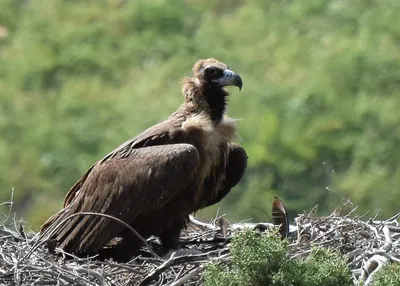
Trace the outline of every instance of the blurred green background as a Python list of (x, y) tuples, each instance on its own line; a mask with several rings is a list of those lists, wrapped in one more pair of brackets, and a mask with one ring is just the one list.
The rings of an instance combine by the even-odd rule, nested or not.
[[(178, 82), (182, 76), (192, 76), (191, 69), (196, 59), (214, 57), (226, 63), (243, 77), (244, 87), (241, 93), (232, 88), (228, 115), (240, 119), (238, 142), (246, 148), (249, 156), (249, 165), (244, 179), (220, 205), (200, 211), (200, 217), (211, 218), (218, 211), (232, 221), (249, 219), (269, 221), (264, 212), (269, 213), (273, 196), (278, 195), (284, 202), (292, 217), (319, 204), (320, 215), (329, 213), (346, 198), (358, 205), (358, 213), (369, 211), (372, 216), (379, 208), (386, 217), (400, 210), (400, 16), (400, 2), (396, 0), (295, 0), (208, 0), (163, 1), (119, 0), (64, 1), (60, 0), (0, 0), (0, 203), (9, 200), (14, 187), (14, 212), (36, 229), (50, 215), (60, 209), (66, 192), (90, 165), (123, 142), (170, 115), (183, 101)], [(2, 211), (8, 213), (8, 206), (3, 204)]]

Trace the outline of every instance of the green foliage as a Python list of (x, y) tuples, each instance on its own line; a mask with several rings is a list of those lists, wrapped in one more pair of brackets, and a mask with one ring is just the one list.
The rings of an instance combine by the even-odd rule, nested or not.
[(373, 281), (372, 286), (395, 286), (400, 285), (400, 268), (399, 264), (395, 263), (397, 264), (391, 264), (387, 265), (380, 270), (374, 277)]
[(306, 260), (294, 259), (288, 258), (288, 243), (284, 240), (282, 241), (275, 231), (270, 231), (266, 236), (260, 236), (255, 232), (250, 230), (246, 230), (234, 237), (231, 248), (233, 258), (231, 265), (227, 266), (216, 263), (207, 264), (204, 277), (205, 285), (209, 286), (230, 285), (250, 285), (255, 286), (259, 285), (284, 286), (317, 286), (322, 285), (331, 286), (342, 285), (340, 286), (352, 285), (350, 270), (347, 268), (345, 260), (340, 257), (336, 252), (321, 248), (314, 248)]
[(384, 216), (389, 216), (398, 210), (400, 170), (400, 119), (398, 112), (400, 105), (400, 51), (398, 47), (400, 36), (399, 0), (366, 1), (308, 0), (289, 1), (263, 0), (183, 1), (179, 0), (133, 1), (108, 0), (84, 1), (48, 0), (24, 1), (0, 0), (0, 24), (9, 30), (9, 37), (0, 40), (0, 201), (9, 200), (11, 188), (15, 188), (15, 211), (35, 227), (61, 207), (64, 194), (89, 166), (121, 143), (168, 116), (182, 101), (178, 79), (191, 73), (191, 67), (198, 58), (214, 57), (226, 62), (243, 77), (244, 87), (240, 93), (232, 89), (228, 115), (240, 119), (238, 142), (245, 147), (249, 156), (249, 165), (244, 179), (221, 204), (199, 212), (204, 218), (214, 215), (218, 206), (232, 220), (252, 218), (266, 220), (264, 214), (256, 209), (268, 210), (274, 194), (285, 202), (291, 216), (319, 204), (322, 213), (330, 213), (343, 196), (360, 205), (357, 210), (373, 212), (384, 207)]
[(303, 280), (300, 285), (306, 285), (315, 286), (324, 285), (328, 286), (343, 285), (352, 285), (351, 273), (346, 264), (346, 259), (340, 256), (338, 253), (331, 250), (316, 247), (312, 251), (310, 255), (304, 262), (302, 266), (304, 272), (302, 276)]

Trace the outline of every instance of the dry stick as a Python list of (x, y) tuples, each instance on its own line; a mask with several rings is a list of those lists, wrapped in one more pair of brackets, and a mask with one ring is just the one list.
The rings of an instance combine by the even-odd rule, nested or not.
[(378, 210), (375, 216), (369, 220), (371, 220), (371, 222), (375, 221), (377, 217), (378, 217), (381, 212), (381, 210)]
[[(379, 255), (375, 255), (369, 259), (365, 264), (365, 265), (362, 269), (362, 273), (359, 281), (365, 281), (364, 285), (366, 286), (371, 284), (375, 274), (384, 266), (390, 261), (386, 258)], [(366, 280), (364, 279), (367, 278)]]
[(225, 238), (223, 237), (218, 237), (208, 238), (194, 237), (196, 238), (191, 238), (186, 241), (184, 241), (183, 240), (182, 245), (189, 245), (208, 244), (213, 244), (224, 243), (228, 243), (233, 239), (230, 237)]
[(230, 224), (229, 229), (234, 230), (243, 230), (248, 228), (253, 229), (259, 227), (265, 227), (265, 229), (274, 228), (275, 226), (274, 224), (270, 223), (262, 223), (264, 222), (256, 223), (244, 223), (240, 222), (238, 223)]
[(397, 262), (395, 263), (400, 263), (400, 259), (395, 257), (395, 256), (392, 255), (387, 253), (383, 253), (381, 254), (392, 261)]
[[(59, 223), (56, 226), (50, 233), (48, 236), (49, 239), (55, 231), (62, 226), (62, 224), (66, 222), (68, 220), (76, 216), (83, 215), (91, 215), (104, 217), (112, 219), (125, 226), (139, 238), (149, 250), (153, 257), (157, 259), (161, 258), (155, 253), (151, 247), (143, 237), (133, 228), (128, 224), (121, 220), (115, 217), (106, 214), (89, 212), (80, 212), (71, 215), (64, 219)], [(40, 241), (40, 238), (44, 236), (46, 233), (44, 233), (44, 234), (40, 236), (38, 240), (32, 248), (21, 260), (21, 261), (30, 256), (33, 251), (37, 249), (40, 245), (44, 243), (46, 240), (44, 240)]]
[[(101, 264), (107, 265), (111, 267), (116, 267), (121, 268), (136, 274), (140, 274), (138, 275), (144, 274), (140, 271), (135, 269), (135, 268), (128, 266), (124, 264), (118, 264), (107, 261), (105, 261)], [(113, 273), (114, 275), (116, 274), (114, 273)]]
[(126, 282), (120, 286), (129, 286), (127, 285), (132, 286), (131, 279), (133, 279), (133, 275), (129, 275), (125, 280)]
[[(12, 188), (11, 193), (11, 197), (9, 201), (2, 203), (0, 203), (0, 206), (6, 205), (10, 205), (9, 210), (5, 220), (1, 222), (1, 224), (5, 229), (5, 224), (8, 220), (11, 214), (13, 203), (14, 192), (14, 188)], [(16, 239), (18, 238), (13, 234), (10, 232), (11, 235)], [(6, 230), (1, 230), (4, 231)]]
[(154, 278), (160, 274), (167, 268), (173, 265), (174, 263), (176, 253), (174, 252), (173, 252), (170, 258), (163, 263), (143, 279), (139, 285), (140, 286), (144, 286), (150, 284), (150, 283)]
[(77, 261), (81, 262), (85, 262), (89, 261), (97, 256), (98, 255), (89, 256), (84, 258), (78, 257), (70, 253), (66, 252), (62, 249), (58, 248), (54, 248), (62, 255), (63, 259), (68, 256), (68, 257), (72, 258)]
[(400, 212), (398, 213), (386, 220), (387, 221), (393, 221), (397, 220), (400, 216)]
[[(297, 220), (298, 230), (304, 231), (304, 234), (309, 234), (312, 230), (316, 232), (315, 238), (327, 232), (324, 237), (318, 238), (320, 243), (328, 243), (335, 236), (335, 232), (329, 232), (335, 226), (340, 233), (346, 233), (350, 239), (363, 239), (367, 242), (372, 240), (372, 243), (368, 246), (361, 241), (358, 250), (351, 253), (350, 258), (353, 280), (357, 281), (362, 274), (361, 265), (354, 264), (355, 260), (365, 260), (363, 264), (365, 268), (365, 261), (375, 254), (385, 257), (391, 261), (399, 260), (400, 256), (398, 252), (400, 240), (399, 237), (400, 225), (390, 226), (391, 222), (365, 222), (370, 226), (366, 226), (364, 222), (348, 218), (344, 220), (343, 217), (333, 217), (317, 220), (301, 217)], [(204, 261), (217, 259), (222, 262), (229, 253), (219, 256), (215, 254), (200, 260), (193, 260), (194, 257), (185, 257), (184, 261), (175, 263), (169, 267), (164, 269), (147, 284), (167, 285), (180, 285), (193, 283), (198, 286), (200, 281), (195, 274), (182, 284), (177, 284), (182, 280), (203, 265)], [(143, 258), (145, 264), (131, 265), (136, 270), (145, 270), (140, 267), (146, 267), (146, 272), (134, 273), (130, 270), (122, 271), (123, 267), (109, 271), (108, 266), (102, 267), (103, 263), (97, 262), (89, 265), (90, 269), (94, 270), (109, 283), (114, 285), (125, 286), (142, 281), (149, 274), (155, 270), (163, 261), (157, 260), (153, 258)], [(99, 281), (82, 269), (79, 274), (92, 281), (88, 282), (76, 280), (70, 274), (80, 261), (73, 261), (72, 268), (69, 264), (61, 265), (63, 269), (53, 269), (49, 274), (38, 275), (50, 285), (57, 280), (57, 275), (64, 275), (71, 279), (71, 278), (82, 285), (88, 286), (95, 281)], [(33, 263), (38, 264), (37, 260), (32, 258), (38, 254), (36, 252), (31, 255), (32, 259), (23, 261), (19, 267), (19, 275), (23, 274), (23, 281), (18, 281), (25, 285), (26, 283), (38, 285), (37, 274), (37, 269), (33, 275), (29, 275), (29, 263)], [(11, 252), (15, 251), (13, 243), (11, 251), (4, 252), (2, 248), (1, 242), (4, 237), (0, 237), (0, 269), (4, 264), (8, 269), (13, 266), (1, 261), (2, 253), (6, 258), (11, 260)], [(303, 243), (295, 245), (295, 249), (293, 253), (300, 253), (306, 257), (310, 245), (307, 241)], [(23, 243), (21, 256), (24, 256), (30, 247)], [(391, 234), (392, 248), (386, 251), (389, 247), (384, 246), (386, 242), (390, 241), (388, 234)], [(371, 238), (360, 236), (360, 228), (373, 237)], [(13, 238), (6, 238), (4, 247), (10, 247), (7, 241), (14, 242)], [(187, 235), (189, 240), (193, 237), (198, 237), (204, 239), (198, 234), (193, 236), (194, 232)], [(98, 272), (102, 269), (92, 269), (93, 265), (99, 265), (105, 272)], [(179, 272), (179, 271), (185, 264), (188, 268), (183, 272)], [(132, 275), (118, 274), (131, 271)], [(385, 225), (391, 233), (385, 234)], [(29, 240), (29, 244), (34, 243), (36, 239)], [(201, 234), (208, 233), (208, 231), (201, 230)], [(365, 275), (365, 280), (372, 274)], [(50, 230), (43, 236), (46, 237)], [(3, 283), (0, 276), (0, 284)], [(373, 247), (376, 244), (381, 246)], [(54, 223), (54, 228), (58, 223)], [(179, 258), (175, 254), (175, 259)], [(378, 234), (376, 237), (375, 229)], [(57, 262), (53, 265), (59, 265)], [(45, 281), (41, 281), (42, 285)]]
[(12, 238), (19, 241), (23, 241), (24, 240), (15, 235), (15, 233), (6, 229), (5, 227), (4, 229), (0, 229), (0, 235), (2, 235), (2, 238), (7, 238), (6, 236), (14, 237)]
[[(209, 259), (209, 255), (213, 253), (223, 252), (228, 250), (228, 248), (223, 248), (225, 249), (216, 250), (201, 254), (195, 255), (186, 256), (184, 255), (176, 256), (176, 252), (173, 252), (170, 258), (163, 263), (149, 274), (143, 279), (139, 286), (144, 286), (150, 284), (150, 283), (155, 277), (159, 275), (166, 269), (177, 264), (188, 262), (198, 262), (204, 260), (202, 261)], [(228, 253), (219, 256), (220, 259), (226, 257)]]
[(189, 218), (192, 223), (201, 227), (208, 228), (206, 229), (213, 230), (217, 230), (220, 228), (218, 227), (217, 227), (212, 224), (203, 222), (197, 219), (191, 215), (189, 215)]
[(175, 281), (168, 285), (173, 286), (178, 286), (183, 285), (196, 275), (200, 273), (204, 267), (205, 266), (201, 265), (199, 266), (195, 266), (193, 270), (192, 270), (187, 274), (179, 279)]
[(69, 277), (59, 272), (55, 278), (55, 273), (51, 271), (47, 270), (43, 270), (39, 273), (44, 274), (46, 274), (52, 278), (54, 279), (54, 278), (58, 279), (56, 281), (60, 279), (64, 280), (70, 284), (71, 285), (77, 285), (76, 282), (77, 284), (76, 280)]
[(50, 265), (50, 267), (55, 269), (59, 271), (61, 272), (59, 273), (66, 273), (74, 277), (76, 278), (74, 279), (79, 279), (84, 281), (88, 283), (90, 283), (90, 281), (85, 278), (74, 273), (68, 270), (62, 268), (58, 266), (54, 263), (50, 261), (49, 261), (42, 257), (37, 254), (33, 254), (40, 260), (41, 260), (46, 263)]
[[(378, 248), (373, 248), (373, 243), (370, 243), (369, 246), (363, 245), (362, 248), (358, 248), (349, 253), (348, 254), (350, 267), (356, 267), (360, 261), (369, 257), (374, 256), (374, 260), (371, 260), (373, 266), (384, 261), (385, 256), (389, 261), (400, 261), (400, 259), (393, 255), (397, 255), (398, 243), (395, 239), (398, 235), (391, 233), (391, 231), (400, 231), (398, 224), (396, 224), (397, 228), (388, 224), (394, 223), (390, 219), (385, 221), (377, 222), (369, 220), (368, 222), (364, 222), (357, 219), (350, 220), (341, 218), (340, 219), (326, 220), (321, 221), (322, 224), (336, 224), (336, 227), (340, 226), (341, 227), (340, 231), (342, 232), (349, 228), (352, 228), (348, 234), (351, 238), (353, 235), (357, 236), (360, 232), (360, 227), (365, 228), (365, 231), (369, 233), (372, 237), (372, 242), (375, 241), (379, 242), (382, 246)], [(298, 231), (303, 230), (307, 233), (313, 230), (308, 227), (304, 229), (307, 225), (302, 223), (307, 221), (304, 217), (300, 217), (296, 222), (298, 226)], [(364, 269), (355, 269), (351, 271), (353, 277), (357, 277), (363, 275), (366, 280), (368, 275)], [(334, 233), (329, 231), (321, 236), (325, 236), (329, 241), (329, 237), (332, 237)], [(381, 258), (379, 262), (375, 261), (377, 257)], [(397, 215), (391, 218), (396, 218)], [(396, 248), (395, 251), (391, 249)], [(369, 270), (373, 270), (371, 267)], [(394, 252), (389, 252), (391, 250)]]
[(92, 276), (97, 278), (101, 284), (103, 286), (109, 286), (109, 285), (105, 280), (105, 278), (100, 275), (100, 274), (95, 271), (80, 266), (76, 267), (71, 267), (71, 266), (69, 267), (79, 273), (83, 273), (88, 274)]
[(388, 252), (392, 247), (392, 239), (391, 234), (389, 228), (385, 225), (382, 230), (384, 234), (385, 238), (385, 243), (380, 249), (385, 251)]
[(182, 277), (182, 273), (184, 273), (186, 269), (186, 265), (183, 265), (176, 276), (175, 280), (174, 281), (178, 280), (179, 277)]

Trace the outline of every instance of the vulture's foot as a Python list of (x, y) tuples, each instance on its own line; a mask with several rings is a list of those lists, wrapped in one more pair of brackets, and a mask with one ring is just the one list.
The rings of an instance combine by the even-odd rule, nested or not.
[(113, 259), (113, 261), (123, 263), (128, 262), (134, 257), (140, 254), (139, 252), (140, 250), (140, 244), (137, 244), (132, 241), (126, 241), (122, 240), (119, 244), (106, 247), (103, 248), (99, 251), (97, 260), (103, 261), (107, 259)]
[(161, 256), (167, 255), (170, 251), (175, 251), (180, 249), (179, 237), (181, 232), (184, 227), (184, 223), (178, 223), (171, 227), (162, 233), (159, 237), (160, 238), (162, 247), (161, 252)]

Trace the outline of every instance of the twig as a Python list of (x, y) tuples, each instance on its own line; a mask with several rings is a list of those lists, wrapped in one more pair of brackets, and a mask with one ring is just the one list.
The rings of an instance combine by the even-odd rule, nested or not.
[(174, 283), (168, 284), (171, 286), (178, 286), (183, 285), (195, 276), (197, 275), (203, 270), (204, 266), (202, 265), (198, 266), (194, 266), (194, 269), (188, 273), (188, 274), (173, 282)]
[[(18, 223), (16, 217), (10, 225), (15, 231), (0, 224), (0, 285), (52, 285), (69, 284), (86, 286), (93, 285), (97, 286), (108, 285), (116, 286), (141, 285), (177, 286), (184, 285), (201, 286), (205, 264), (215, 261), (230, 264), (233, 258), (228, 246), (233, 236), (245, 229), (263, 229), (274, 228), (273, 224), (263, 223), (240, 223), (228, 224), (224, 238), (220, 238), (220, 230), (215, 221), (210, 223), (195, 219), (193, 222), (199, 226), (182, 232), (180, 237), (181, 245), (190, 246), (188, 252), (201, 254), (187, 254), (184, 248), (174, 253), (169, 259), (165, 260), (153, 256), (145, 249), (128, 263), (121, 263), (109, 261), (96, 261), (94, 257), (80, 258), (56, 247), (55, 251), (63, 255), (51, 255), (45, 248), (39, 246), (51, 235), (51, 231), (62, 224), (64, 218), (56, 222), (47, 232), (25, 239), (22, 232), (18, 232)], [(340, 250), (346, 256), (347, 264), (351, 271), (352, 279), (355, 284), (362, 281), (369, 285), (385, 263), (395, 262), (400, 263), (400, 226), (397, 221), (400, 213), (386, 220), (376, 221), (377, 215), (372, 219), (361, 220), (352, 207), (347, 215), (340, 216), (335, 212), (325, 217), (319, 217), (305, 213), (295, 218), (295, 225), (290, 226), (292, 235), (287, 238), (289, 245), (288, 257), (292, 259), (309, 257), (313, 246), (318, 245), (322, 247)], [(150, 237), (147, 242), (150, 246), (158, 244), (156, 238)], [(264, 235), (264, 231), (258, 231), (259, 236)], [(86, 215), (85, 212), (74, 215)], [(87, 215), (103, 215), (93, 213)], [(348, 206), (354, 206), (348, 202)]]
[(171, 257), (154, 270), (146, 276), (146, 278), (138, 285), (143, 286), (148, 285), (150, 282), (162, 272), (166, 269), (174, 265), (179, 264), (186, 262), (194, 262), (198, 261), (207, 260), (211, 255), (216, 253), (220, 253), (224, 250), (227, 251), (228, 249), (226, 248), (222, 250), (215, 251), (211, 251), (207, 253), (196, 255), (184, 255), (176, 256), (176, 252), (172, 253)]
[(380, 269), (390, 261), (386, 258), (379, 255), (375, 255), (369, 259), (365, 264), (365, 265), (362, 269), (362, 273), (359, 281), (361, 282), (365, 281), (364, 286), (372, 285), (370, 284), (372, 283), (374, 276)]
[(152, 248), (142, 236), (134, 229), (128, 224), (121, 220), (112, 216), (106, 214), (89, 212), (78, 212), (80, 213), (76, 213), (72, 214), (57, 224), (50, 232), (47, 237), (47, 239), (41, 240), (42, 237), (46, 235), (47, 232), (44, 232), (39, 238), (37, 242), (32, 248), (21, 260), (25, 259), (42, 244), (50, 238), (56, 230), (61, 227), (63, 223), (72, 218), (81, 215), (89, 215), (105, 217), (116, 221), (121, 224), (127, 228), (140, 239), (143, 243), (149, 250), (153, 257), (158, 258), (160, 258), (153, 250)]
[(5, 220), (1, 223), (4, 224), (8, 221), (9, 217), (10, 219), (12, 209), (14, 202), (14, 187), (12, 187), (11, 191), (11, 195), (10, 200), (4, 203), (0, 204), (0, 206), (4, 205), (8, 205), (10, 206), (9, 209), (8, 213)]

